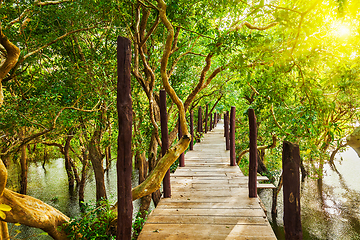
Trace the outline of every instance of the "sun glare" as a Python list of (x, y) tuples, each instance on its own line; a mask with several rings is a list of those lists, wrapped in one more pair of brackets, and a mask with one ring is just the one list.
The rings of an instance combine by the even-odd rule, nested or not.
[(332, 25), (332, 29), (333, 35), (337, 36), (338, 37), (345, 38), (350, 36), (351, 34), (351, 30), (349, 25), (345, 23), (337, 22)]
[(339, 36), (343, 36), (345, 37), (350, 35), (351, 33), (351, 31), (349, 27), (345, 25), (342, 25), (338, 27), (337, 32)]

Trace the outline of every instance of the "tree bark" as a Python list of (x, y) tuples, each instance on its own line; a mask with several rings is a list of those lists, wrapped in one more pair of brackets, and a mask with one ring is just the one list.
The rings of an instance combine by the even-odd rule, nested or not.
[(11, 191), (7, 189), (4, 189), (3, 194), (0, 198), (0, 203), (8, 205), (13, 209), (6, 213), (6, 217), (5, 221), (12, 223), (20, 223), (20, 224), (32, 227), (39, 228), (46, 232), (52, 237), (56, 240), (66, 240), (68, 239), (65, 232), (60, 228), (61, 226), (69, 221), (69, 218), (62, 213), (56, 209), (39, 200), (26, 195), (19, 194)]
[(13, 67), (14, 68), (18, 61), (20, 54), (20, 49), (11, 42), (10, 42), (6, 36), (3, 32), (1, 26), (0, 27), (0, 43), (5, 49), (7, 53), (7, 56), (4, 62), (0, 67), (0, 108), (4, 102), (4, 98), (2, 85), (2, 81), (10, 71)]
[[(153, 171), (154, 170), (157, 163), (156, 159), (156, 155), (158, 146), (158, 141), (157, 143), (156, 137), (157, 131), (154, 129), (152, 133), (149, 150), (149, 161), (148, 159), (149, 165), (149, 172)], [(161, 194), (160, 189), (158, 189), (152, 193), (152, 197), (155, 207), (157, 206), (161, 198)]]
[(86, 179), (88, 168), (88, 163), (87, 154), (85, 157), (83, 154), (83, 159), (82, 163), (83, 165), (81, 173), (81, 179), (79, 185), (79, 193), (78, 191), (79, 199), (79, 205), (80, 207), (84, 205), (84, 200), (85, 202), (84, 195)]
[(68, 178), (69, 189), (72, 190), (74, 189), (74, 184), (75, 186), (74, 178), (75, 180), (74, 174), (70, 161), (71, 161), (70, 157), (69, 152), (71, 141), (73, 137), (72, 134), (66, 138), (65, 146), (63, 148), (63, 152), (65, 160), (65, 167)]
[(60, 228), (61, 226), (69, 221), (69, 218), (62, 213), (56, 209), (39, 200), (29, 196), (20, 194), (9, 190), (5, 188), (7, 180), (7, 171), (2, 161), (0, 161), (0, 204), (5, 204), (11, 207), (10, 211), (5, 212), (6, 215), (5, 222), (16, 223), (32, 227), (39, 228), (46, 232), (52, 237), (56, 240), (66, 240), (68, 239), (65, 232)]
[(107, 199), (105, 184), (104, 175), (103, 161), (104, 157), (100, 150), (100, 142), (101, 134), (100, 130), (96, 129), (92, 137), (88, 146), (89, 152), (89, 158), (92, 164), (94, 172), (96, 185), (96, 201), (98, 202), (102, 200)]

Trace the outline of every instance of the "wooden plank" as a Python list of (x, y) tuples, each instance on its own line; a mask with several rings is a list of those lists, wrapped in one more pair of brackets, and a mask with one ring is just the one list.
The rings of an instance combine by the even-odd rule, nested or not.
[(211, 240), (238, 239), (242, 240), (249, 239), (260, 239), (264, 240), (271, 239), (276, 239), (276, 238), (270, 227), (271, 232), (268, 225), (221, 225), (209, 224), (205, 225), (193, 224), (168, 224), (164, 225), (150, 224), (146, 224), (143, 229), (139, 237), (139, 238), (144, 239), (158, 240), (167, 239), (179, 240), (188, 239), (204, 240), (213, 239)]
[(275, 189), (276, 187), (272, 184), (257, 184), (257, 188), (260, 189)]
[(267, 219), (263, 217), (239, 217), (217, 216), (196, 216), (198, 217), (179, 215), (181, 216), (166, 216), (161, 215), (157, 216), (153, 216), (147, 220), (147, 223), (158, 224), (210, 224), (225, 225), (248, 224), (259, 224), (263, 225), (268, 223)]
[[(229, 160), (229, 152), (225, 150), (222, 128), (219, 124), (213, 131), (206, 134), (202, 142), (195, 145), (193, 149), (185, 155), (185, 161), (186, 167), (179, 168), (171, 177), (172, 194), (171, 198), (163, 198), (150, 215), (138, 239), (142, 240), (155, 239), (191, 239), (195, 240), (222, 239), (258, 239), (271, 240), (276, 239), (258, 198), (248, 198), (248, 177), (243, 175), (237, 166), (230, 167)], [(260, 176), (257, 181), (264, 181), (269, 179)]]
[(158, 204), (157, 208), (168, 209), (176, 208), (177, 209), (181, 208), (198, 209), (230, 209), (228, 208), (234, 209), (255, 208), (261, 208), (258, 200), (257, 202), (255, 197), (255, 201), (244, 200), (236, 202), (236, 204), (230, 204), (227, 202), (208, 202), (200, 201), (202, 202), (196, 201), (182, 201), (162, 202)]

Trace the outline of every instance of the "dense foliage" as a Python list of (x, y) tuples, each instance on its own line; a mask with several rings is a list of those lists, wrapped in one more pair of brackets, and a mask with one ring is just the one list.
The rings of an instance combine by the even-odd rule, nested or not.
[[(159, 90), (165, 87), (164, 80), (168, 80), (177, 97), (182, 101), (184, 110), (172, 97), (168, 97), (169, 126), (171, 142), (175, 143), (179, 113), (184, 112), (188, 120), (191, 109), (197, 120), (197, 107), (208, 104), (210, 109), (216, 104), (214, 111), (223, 113), (232, 106), (237, 107), (237, 154), (240, 165), (246, 173), (247, 158), (241, 153), (248, 148), (247, 108), (255, 108), (259, 128), (258, 145), (270, 145), (276, 139), (276, 146), (262, 151), (262, 160), (272, 176), (278, 177), (281, 166), (281, 141), (288, 140), (299, 144), (304, 168), (312, 177), (321, 177), (324, 163), (332, 160), (329, 152), (338, 151), (346, 145), (345, 137), (351, 133), (359, 122), (360, 112), (359, 52), (360, 38), (359, 20), (360, 4), (357, 0), (310, 0), (193, 1), (175, 0), (166, 1), (166, 16), (161, 15), (163, 1), (143, 0), (110, 1), (106, 0), (22, 1), (0, 1), (0, 91), (0, 156), (5, 165), (18, 165), (22, 172), (19, 190), (26, 194), (26, 167), (29, 161), (48, 162), (54, 155), (65, 158), (70, 187), (84, 184), (88, 171), (93, 167), (97, 184), (97, 199), (106, 198), (104, 171), (116, 153), (117, 126), (116, 99), (116, 39), (119, 35), (128, 37), (132, 42), (133, 151), (136, 161), (144, 159), (151, 172), (160, 158), (160, 145)], [(11, 68), (5, 68), (11, 56), (6, 40), (19, 49)]]

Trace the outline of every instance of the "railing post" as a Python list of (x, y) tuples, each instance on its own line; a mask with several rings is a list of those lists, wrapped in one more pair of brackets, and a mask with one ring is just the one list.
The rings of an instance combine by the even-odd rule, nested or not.
[[(162, 156), (164, 156), (169, 147), (168, 132), (168, 120), (167, 116), (166, 95), (166, 91), (164, 90), (160, 90), (160, 114), (161, 130), (162, 146), (161, 151), (162, 149)], [(170, 198), (171, 196), (170, 175), (170, 169), (168, 169), (163, 180), (163, 184), (164, 198)]]
[(226, 115), (226, 113), (224, 113), (224, 137), (226, 137), (226, 127), (225, 129), (226, 123), (225, 124), (226, 119), (225, 121)]
[(228, 112), (224, 115), (225, 121), (224, 119), (225, 134), (226, 146), (226, 150), (230, 150), (230, 146), (229, 131), (229, 112), (227, 111)]
[(217, 113), (214, 113), (214, 129), (217, 125)]
[(299, 240), (303, 239), (303, 235), (302, 230), (300, 209), (301, 211), (300, 202), (300, 173), (299, 175), (300, 157), (299, 146), (288, 141), (284, 141), (283, 146), (282, 160), (283, 170), (283, 185), (284, 215), (283, 219), (284, 223), (285, 239), (290, 240)]
[(235, 115), (236, 109), (233, 105), (231, 108), (230, 119), (230, 166), (236, 166), (235, 146)]
[(202, 109), (200, 105), (198, 108), (198, 121), (197, 130), (199, 137), (197, 140), (197, 142), (200, 142), (200, 138), (202, 131)]
[(208, 129), (208, 104), (206, 104), (205, 119), (205, 133), (207, 133)]
[(256, 198), (257, 196), (257, 131), (256, 118), (255, 114), (254, 109), (249, 109), (248, 111), (249, 123), (249, 137), (250, 141), (249, 160), (249, 178), (248, 182), (249, 194), (249, 198)]
[(191, 109), (190, 114), (190, 129), (191, 139), (190, 146), (190, 150), (193, 150), (193, 140), (194, 136), (193, 121), (193, 112)]
[(132, 171), (131, 142), (132, 134), (132, 110), (131, 87), (131, 43), (129, 39), (121, 37), (118, 37), (117, 42), (117, 69), (118, 73), (117, 88), (117, 105), (119, 129), (118, 134), (118, 144), (117, 167), (118, 204), (118, 215), (120, 220), (117, 224), (117, 239), (130, 240), (132, 236), (131, 232), (132, 226), (132, 214), (133, 210), (131, 177)]
[[(179, 166), (181, 167), (185, 167), (184, 154), (185, 153), (182, 153), (179, 158)], [(178, 123), (179, 123), (178, 126), (178, 135), (179, 141), (182, 137), (182, 131), (180, 123), (180, 118), (179, 116)]]

